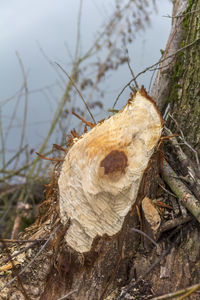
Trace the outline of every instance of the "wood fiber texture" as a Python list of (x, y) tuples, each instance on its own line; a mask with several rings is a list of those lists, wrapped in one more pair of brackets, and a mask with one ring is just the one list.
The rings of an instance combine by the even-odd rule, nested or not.
[(65, 225), (70, 218), (70, 226), (66, 234), (65, 239), (68, 245), (78, 252), (82, 253), (90, 251), (94, 237), (106, 235), (111, 236), (119, 232), (122, 227), (125, 217), (135, 202), (142, 177), (161, 135), (163, 122), (154, 102), (149, 98), (144, 89), (141, 89), (141, 91), (132, 96), (127, 105), (119, 112), (102, 123), (98, 124), (90, 131), (81, 136), (74, 144), (66, 155), (58, 182), (59, 186), (60, 202), (59, 201), (61, 220)]

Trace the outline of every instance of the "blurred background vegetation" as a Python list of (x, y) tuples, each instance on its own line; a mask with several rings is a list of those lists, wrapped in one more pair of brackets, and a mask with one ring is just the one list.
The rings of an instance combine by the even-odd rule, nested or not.
[[(91, 123), (92, 120), (81, 99), (63, 71), (58, 67), (57, 62), (64, 68), (78, 87), (89, 107), (96, 121), (106, 118), (110, 115), (109, 111), (123, 87), (132, 77), (130, 67), (136, 75), (148, 66), (158, 61), (165, 46), (171, 25), (171, 20), (165, 16), (171, 14), (172, 5), (169, 0), (120, 0), (86, 1), (80, 0), (56, 1), (29, 1), (28, 6), (25, 0), (19, 2), (9, 1), (1, 3), (2, 41), (0, 60), (2, 68), (0, 73), (2, 86), (0, 100), (0, 230), (4, 237), (10, 236), (14, 238), (19, 230), (33, 222), (37, 214), (38, 204), (45, 199), (44, 184), (49, 182), (51, 177), (54, 163), (44, 160), (37, 156), (36, 152), (48, 157), (62, 157), (64, 153), (51, 146), (55, 143), (64, 147), (67, 143), (67, 136), (74, 127), (80, 135), (83, 131), (84, 125), (71, 113), (73, 111)], [(144, 84), (147, 90), (151, 88), (154, 72), (144, 73), (138, 80), (139, 85)], [(124, 92), (115, 108), (121, 109), (127, 102), (132, 86)]]

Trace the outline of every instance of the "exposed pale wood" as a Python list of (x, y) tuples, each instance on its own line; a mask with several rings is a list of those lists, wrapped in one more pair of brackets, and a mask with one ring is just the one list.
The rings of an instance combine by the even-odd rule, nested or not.
[(125, 217), (136, 200), (138, 191), (143, 174), (148, 165), (149, 161), (160, 138), (162, 130), (163, 121), (154, 103), (143, 90), (132, 96), (127, 105), (118, 113), (98, 125), (89, 132), (83, 135), (72, 147), (66, 155), (58, 182), (60, 195), (60, 207), (61, 219), (64, 224), (70, 219), (70, 226), (65, 237), (68, 245), (78, 252), (85, 252), (90, 251), (93, 241), (96, 236), (102, 236), (106, 234), (111, 237), (119, 231), (122, 227)]

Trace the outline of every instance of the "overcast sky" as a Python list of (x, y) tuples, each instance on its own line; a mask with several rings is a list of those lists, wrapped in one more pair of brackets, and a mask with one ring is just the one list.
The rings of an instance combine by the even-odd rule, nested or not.
[[(40, 44), (50, 59), (66, 65), (70, 60), (66, 45), (66, 43), (72, 54), (74, 52), (77, 24), (77, 17), (80, 0), (8, 0), (0, 2), (0, 102), (11, 96), (19, 89), (23, 82), (22, 75), (16, 55), (17, 50), (23, 62), (25, 70), (28, 75), (28, 86), (29, 90), (38, 89), (55, 81), (56, 75), (42, 56), (38, 43)], [(151, 26), (144, 32), (138, 34), (136, 39), (133, 44), (129, 47), (129, 55), (131, 59), (134, 58), (134, 70), (136, 74), (148, 66), (156, 62), (160, 57), (160, 50), (165, 48), (171, 25), (171, 19), (162, 17), (164, 15), (171, 14), (172, 5), (170, 0), (157, 0), (157, 13), (153, 10), (151, 16)], [(28, 122), (26, 142), (30, 144), (34, 147), (41, 144), (47, 132), (49, 126), (46, 122), (51, 120), (55, 109), (55, 101), (51, 100), (47, 108), (47, 99), (42, 98), (39, 94), (30, 96), (29, 103)], [(95, 34), (99, 27), (111, 13), (114, 6), (114, 0), (83, 0), (81, 44), (84, 51), (91, 45), (94, 40)], [(121, 73), (115, 73), (109, 80), (104, 83), (106, 88), (112, 90), (116, 93), (108, 97), (113, 100), (105, 99), (106, 106), (111, 106), (118, 92), (130, 79), (130, 73), (126, 65), (121, 69)], [(10, 150), (15, 151), (15, 146), (19, 140), (19, 129), (16, 124), (20, 126), (23, 113), (23, 102), (16, 114), (15, 127), (9, 137), (7, 146)], [(17, 101), (15, 99), (2, 107), (2, 117), (4, 128), (7, 126), (12, 109)], [(149, 73), (139, 79), (139, 84), (147, 84), (149, 80)]]

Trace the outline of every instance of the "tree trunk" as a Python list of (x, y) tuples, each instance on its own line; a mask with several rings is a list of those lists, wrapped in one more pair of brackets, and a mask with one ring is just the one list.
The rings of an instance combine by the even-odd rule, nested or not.
[[(58, 199), (57, 172), (55, 172), (54, 177), (47, 193), (47, 200), (43, 205), (47, 212), (38, 220), (38, 224), (28, 229), (26, 233), (21, 235), (21, 239), (44, 239), (44, 241), (34, 242), (31, 247), (14, 258), (12, 265), (6, 260), (0, 270), (2, 275), (0, 282), (0, 289), (15, 276), (15, 280), (1, 291), (0, 299), (58, 299), (72, 292), (66, 299), (94, 300), (99, 299), (117, 299), (120, 295), (124, 294), (141, 299), (147, 299), (154, 295), (167, 293), (199, 283), (200, 273), (200, 225), (191, 215), (185, 217), (186, 211), (178, 200), (171, 193), (169, 187), (162, 182), (166, 176), (163, 172), (161, 154), (158, 150), (151, 158), (151, 163), (144, 173), (136, 201), (125, 218), (121, 230), (113, 236), (96, 237), (93, 242), (93, 247), (91, 251), (80, 253), (67, 246), (64, 237), (70, 226), (70, 220), (61, 225)], [(200, 153), (200, 43), (199, 39), (200, 25), (200, 0), (191, 1), (175, 1), (174, 14), (181, 13), (181, 18), (173, 18), (173, 27), (165, 53), (165, 57), (184, 47), (186, 49), (161, 64), (166, 68), (159, 71), (151, 94), (155, 99), (162, 113), (169, 103), (173, 119), (168, 118), (166, 122), (173, 132), (179, 132), (175, 120), (184, 134), (184, 138), (189, 142), (194, 150)], [(194, 152), (185, 144), (183, 148), (189, 158), (185, 169), (181, 167), (173, 146), (167, 147), (165, 155), (180, 177), (188, 175), (188, 164), (194, 166), (198, 186), (198, 167), (196, 163)], [(3, 244), (4, 250), (2, 256), (4, 260), (15, 252), (21, 250), (25, 245), (9, 247)], [(164, 231), (164, 226), (175, 219), (179, 220), (181, 213), (184, 215), (180, 218), (187, 223), (173, 231), (166, 226)], [(157, 241), (157, 247), (137, 232), (138, 224), (140, 229), (148, 234), (152, 239)], [(193, 191), (196, 182), (186, 184), (197, 198), (198, 192)], [(156, 210), (152, 200), (162, 198), (162, 202), (157, 201)], [(199, 295), (194, 293), (191, 299), (198, 299)], [(139, 205), (142, 204), (143, 212), (139, 213)], [(158, 213), (158, 205), (162, 205)], [(160, 186), (165, 186), (163, 190)]]
[[(170, 111), (177, 122), (179, 127), (184, 133), (186, 139), (200, 155), (200, 81), (200, 24), (199, 15), (200, 1), (192, 1), (188, 9), (196, 12), (186, 15), (183, 22), (184, 30), (184, 35), (180, 46), (184, 47), (192, 43), (195, 43), (183, 51), (179, 53), (174, 69), (174, 74), (173, 72), (171, 90), (168, 98), (168, 102), (170, 105)], [(177, 131), (177, 127), (173, 120), (169, 118), (169, 124), (173, 131)]]

